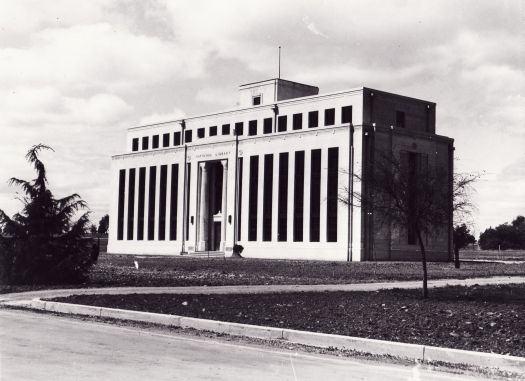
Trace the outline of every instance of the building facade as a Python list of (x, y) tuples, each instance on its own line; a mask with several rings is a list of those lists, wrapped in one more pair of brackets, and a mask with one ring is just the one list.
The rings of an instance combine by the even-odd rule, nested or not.
[[(239, 106), (232, 110), (132, 128), (127, 131), (126, 153), (112, 157), (112, 186), (108, 253), (178, 255), (204, 252), (221, 252), (230, 256), (235, 244), (243, 245), (245, 257), (353, 261), (376, 260), (416, 260), (420, 258), (418, 246), (412, 241), (403, 227), (388, 226), (379, 228), (370, 214), (358, 207), (339, 202), (340, 193), (360, 186), (352, 174), (361, 172), (375, 152), (389, 151), (398, 156), (407, 153), (424, 157), (430, 164), (448, 167), (448, 181), (452, 179), (453, 140), (435, 133), (435, 103), (362, 87), (328, 94), (318, 94), (318, 88), (281, 79), (273, 79), (239, 86)], [(444, 261), (452, 259), (452, 219), (437, 237), (427, 237), (428, 259)]]

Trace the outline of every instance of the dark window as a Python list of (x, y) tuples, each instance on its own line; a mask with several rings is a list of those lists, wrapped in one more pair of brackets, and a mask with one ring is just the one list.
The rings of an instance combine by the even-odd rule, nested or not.
[(279, 163), (278, 204), (278, 241), (287, 241), (287, 234), (288, 202), (288, 167), (289, 155), (286, 151), (285, 153), (279, 153)]
[(261, 104), (262, 96), (258, 95), (259, 96), (255, 96), (251, 99), (253, 100), (252, 103), (254, 106), (259, 105)]
[(128, 198), (128, 210), (127, 233), (127, 240), (133, 240), (134, 218), (135, 194), (135, 185), (136, 169), (130, 169), (129, 174)]
[(293, 130), (297, 130), (302, 129), (302, 113), (297, 113), (299, 114), (293, 114)]
[(229, 135), (230, 133), (230, 124), (226, 124), (222, 125), (222, 135)]
[(197, 137), (200, 139), (205, 137), (205, 128), (198, 128), (197, 131)]
[(278, 117), (278, 132), (283, 132), (287, 131), (287, 116), (285, 115)]
[(311, 172), (310, 195), (310, 242), (320, 242), (320, 206), (321, 196), (320, 198), (321, 190), (321, 149), (311, 150)]
[(181, 145), (181, 132), (174, 132), (174, 140), (173, 144), (174, 146), (178, 146)]
[(169, 147), (169, 135), (170, 135), (169, 133), (165, 133), (164, 135), (163, 133), (163, 147)]
[(263, 198), (263, 241), (272, 241), (272, 206), (273, 198), (272, 200), (273, 182), (273, 154), (265, 154), (264, 157), (264, 175)]
[(168, 165), (162, 165), (160, 169), (160, 179), (159, 202), (158, 231), (158, 240), (165, 240), (166, 220), (166, 214), (167, 180), (167, 173)]
[(171, 171), (170, 204), (170, 222), (169, 228), (170, 234), (170, 240), (177, 240), (177, 218), (178, 196), (178, 180), (179, 164), (171, 164)]
[(185, 134), (184, 139), (185, 143), (191, 143), (192, 141), (192, 130), (186, 130), (184, 136)]
[(241, 221), (242, 211), (242, 193), (243, 171), (243, 158), (241, 157), (242, 158), (238, 158), (238, 195), (237, 214), (236, 218), (237, 226), (237, 240), (240, 241), (241, 239), (241, 229), (242, 225)]
[(217, 126), (211, 126), (209, 129), (209, 136), (216, 136), (217, 134)]
[(405, 113), (401, 111), (396, 111), (396, 127), (399, 127), (404, 128), (405, 126)]
[(125, 169), (119, 170), (119, 182), (118, 201), (118, 205), (117, 228), (117, 240), (123, 240), (124, 230), (124, 219), (125, 197)]
[(185, 223), (186, 229), (186, 240), (189, 240), (189, 213), (190, 196), (191, 182), (191, 163), (187, 163), (186, 165), (187, 175), (186, 187), (187, 189), (186, 193), (185, 208), (186, 214), (185, 219), (186, 219)]
[(329, 109), (326, 109), (324, 112), (324, 125), (327, 126), (334, 125), (335, 123), (335, 109), (333, 108)]
[(352, 123), (352, 106), (343, 106), (341, 110), (341, 122), (342, 124), (347, 123)]
[(132, 141), (132, 151), (138, 151), (139, 149), (139, 139), (137, 138), (133, 138)]
[(145, 203), (145, 190), (146, 170), (145, 166), (139, 169), (138, 202), (138, 213), (137, 236), (137, 240), (144, 240), (144, 225)]
[(240, 136), (244, 135), (243, 134), (243, 122), (238, 122), (236, 123), (235, 124), (235, 135)]
[(142, 150), (147, 150), (149, 147), (149, 137), (143, 137), (142, 140)]
[[(408, 152), (407, 158), (408, 160), (408, 191), (408, 201), (409, 221), (412, 221), (416, 206), (416, 199), (417, 195), (414, 187), (417, 176), (417, 153), (413, 152)], [(413, 228), (412, 224), (409, 223), (407, 230), (407, 240), (408, 244), (412, 245), (416, 244), (416, 234)]]
[(328, 148), (327, 191), (327, 242), (337, 242), (337, 238), (338, 196), (338, 151), (339, 153), (338, 147)]
[(251, 136), (257, 135), (257, 120), (252, 120), (250, 121), (249, 122), (249, 128), (248, 135)]
[(259, 161), (259, 156), (250, 156), (250, 172), (249, 195), (248, 236), (248, 241), (257, 241), (257, 214), (258, 192), (258, 183)]
[(265, 118), (263, 124), (263, 132), (264, 134), (268, 134), (272, 133), (272, 118)]
[(308, 126), (309, 128), (313, 128), (318, 127), (318, 111), (312, 111), (308, 113)]
[(304, 194), (304, 185), (305, 151), (297, 151), (295, 154), (294, 189), (293, 236), (294, 242), (303, 241)]
[(154, 149), (159, 148), (159, 135), (154, 135), (152, 138), (152, 148)]
[(156, 176), (157, 170), (156, 166), (150, 166), (149, 190), (148, 211), (148, 240), (154, 240), (155, 211), (156, 186)]

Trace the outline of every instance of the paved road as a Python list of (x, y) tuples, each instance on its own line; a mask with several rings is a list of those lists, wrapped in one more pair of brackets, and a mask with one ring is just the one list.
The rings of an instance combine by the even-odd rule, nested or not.
[(183, 336), (172, 333), (135, 328), (131, 329), (107, 324), (39, 314), (23, 311), (0, 310), (0, 377), (1, 381), (42, 380), (142, 380), (290, 380), (467, 380), (472, 379), (466, 376), (438, 372), (418, 367), (387, 364), (364, 360), (340, 359), (329, 356), (315, 356), (260, 347), (223, 342), (204, 338)]
[[(200, 286), (178, 287), (119, 287), (75, 289), (58, 289), (34, 291), (6, 294), (0, 294), (0, 301), (30, 300), (34, 298), (47, 298), (83, 294), (132, 294), (136, 293), (143, 294), (151, 293), (158, 294), (243, 294), (297, 292), (310, 291), (314, 292), (331, 291), (373, 291), (396, 288), (417, 289), (422, 287), (421, 281), (397, 281), (391, 282), (316, 285), (246, 285), (224, 286)], [(449, 285), (459, 285), (466, 286), (479, 285), (502, 284), (525, 283), (525, 276), (500, 276), (487, 278), (453, 279), (431, 280), (427, 283), (429, 287), (441, 287)]]

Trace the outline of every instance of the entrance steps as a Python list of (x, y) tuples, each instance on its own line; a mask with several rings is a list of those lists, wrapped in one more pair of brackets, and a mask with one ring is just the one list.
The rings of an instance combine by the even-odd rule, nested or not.
[(187, 253), (189, 252), (182, 253), (182, 256), (192, 258), (223, 258), (226, 254), (222, 251), (205, 251), (201, 252), (195, 252)]

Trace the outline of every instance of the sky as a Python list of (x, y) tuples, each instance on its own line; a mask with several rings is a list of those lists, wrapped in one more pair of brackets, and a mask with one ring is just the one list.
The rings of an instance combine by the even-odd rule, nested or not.
[(88, 203), (95, 223), (109, 211), (110, 157), (125, 151), (125, 130), (130, 127), (236, 107), (238, 85), (276, 77), (278, 46), (282, 46), (281, 77), (318, 86), (321, 93), (365, 86), (437, 102), (437, 133), (455, 138), (456, 171), (482, 173), (473, 196), (477, 209), (473, 216), (476, 232), (512, 220), (519, 214), (525, 214), (525, 59), (525, 0), (425, 1), (325, 1), (267, 0), (263, 1), (75, 0), (1, 0), (0, 8), (0, 209), (11, 215), (22, 208), (16, 197), (17, 189), (8, 185), (9, 177), (32, 179), (35, 175), (23, 157), (32, 144), (43, 143), (52, 146), (55, 152), (42, 153), (51, 187), (57, 197), (77, 192)]

